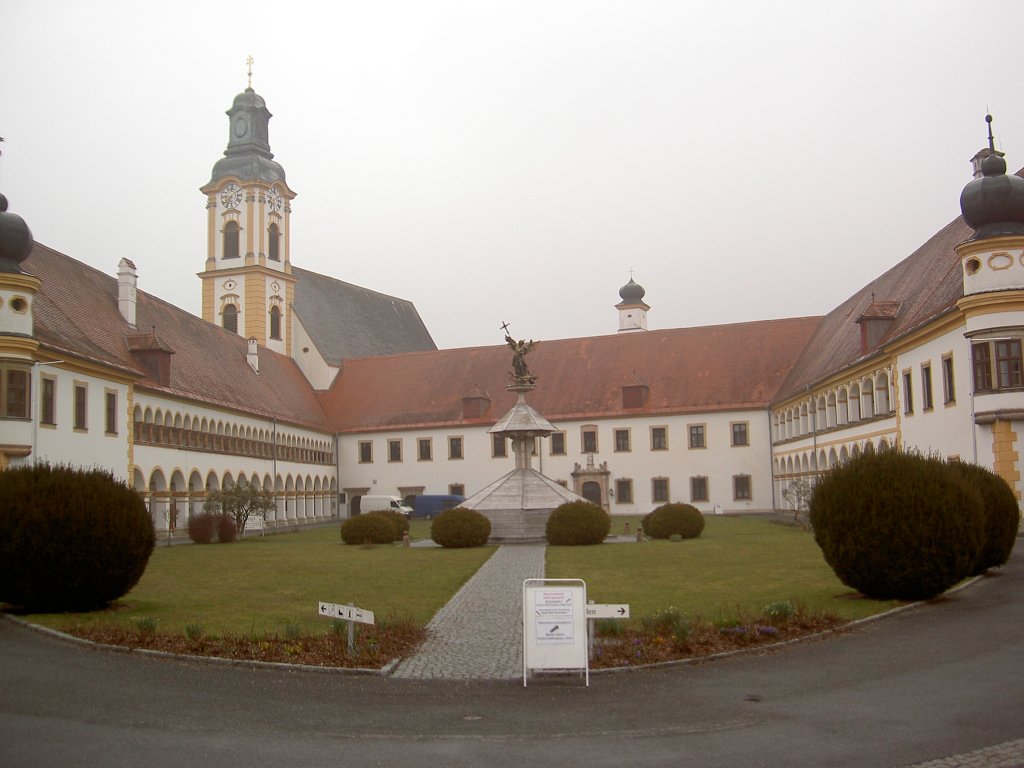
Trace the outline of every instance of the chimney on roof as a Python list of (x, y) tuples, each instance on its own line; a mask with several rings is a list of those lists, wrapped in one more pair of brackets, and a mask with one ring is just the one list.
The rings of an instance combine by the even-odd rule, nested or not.
[(247, 344), (247, 361), (251, 368), (257, 373), (259, 373), (258, 343), (256, 337), (249, 337)]
[(118, 308), (123, 318), (132, 328), (136, 328), (137, 288), (137, 272), (135, 264), (127, 258), (122, 258), (118, 265)]

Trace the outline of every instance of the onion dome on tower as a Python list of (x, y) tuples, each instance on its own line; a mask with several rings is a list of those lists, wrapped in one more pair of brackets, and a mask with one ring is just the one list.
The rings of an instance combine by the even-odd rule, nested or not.
[(970, 181), (961, 192), (960, 203), (965, 222), (976, 231), (969, 241), (1024, 234), (1024, 179), (1015, 175), (1007, 175), (1007, 166), (1002, 154), (995, 151), (991, 128), (992, 116), (987, 114), (986, 119), (989, 125), (989, 154), (980, 163), (981, 176)]
[(0, 193), (0, 272), (21, 273), (20, 265), (30, 254), (32, 247), (32, 235), (25, 221), (19, 215), (7, 212), (8, 202), (6, 197)]
[(272, 115), (267, 108), (265, 100), (250, 86), (236, 96), (231, 107), (226, 113), (229, 117), (229, 142), (223, 157), (214, 166), (209, 185), (229, 175), (242, 180), (258, 180), (269, 184), (286, 181), (284, 168), (275, 160), (269, 144), (269, 121)]
[(645, 290), (640, 284), (636, 283), (631, 275), (629, 282), (620, 288), (619, 293), (621, 300), (616, 306), (619, 311), (619, 332), (636, 331), (647, 331), (647, 319), (646, 314), (650, 307), (644, 302)]

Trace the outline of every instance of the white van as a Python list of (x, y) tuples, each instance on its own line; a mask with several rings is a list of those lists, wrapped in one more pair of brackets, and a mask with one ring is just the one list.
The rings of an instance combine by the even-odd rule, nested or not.
[(361, 514), (381, 510), (389, 510), (401, 513), (406, 517), (410, 517), (413, 511), (412, 508), (404, 504), (400, 498), (396, 496), (374, 495), (366, 495), (359, 498), (358, 511)]

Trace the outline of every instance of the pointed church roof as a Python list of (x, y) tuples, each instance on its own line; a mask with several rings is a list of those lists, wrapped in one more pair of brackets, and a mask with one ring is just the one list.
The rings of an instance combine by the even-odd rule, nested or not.
[(350, 358), (435, 350), (436, 346), (412, 302), (381, 293), (314, 272), (293, 267), (293, 276), (297, 279), (293, 312), (309, 334), (316, 348), (329, 364), (336, 365)]

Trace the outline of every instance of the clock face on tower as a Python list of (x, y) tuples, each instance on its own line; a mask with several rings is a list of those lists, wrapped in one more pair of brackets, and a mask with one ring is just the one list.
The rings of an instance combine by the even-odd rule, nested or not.
[(232, 209), (237, 209), (243, 198), (243, 193), (241, 187), (236, 183), (232, 182), (225, 187), (221, 194), (221, 201), (225, 208)]
[(281, 210), (283, 203), (282, 197), (279, 191), (275, 188), (271, 188), (267, 195), (267, 202), (269, 209), (273, 212), (278, 212)]

